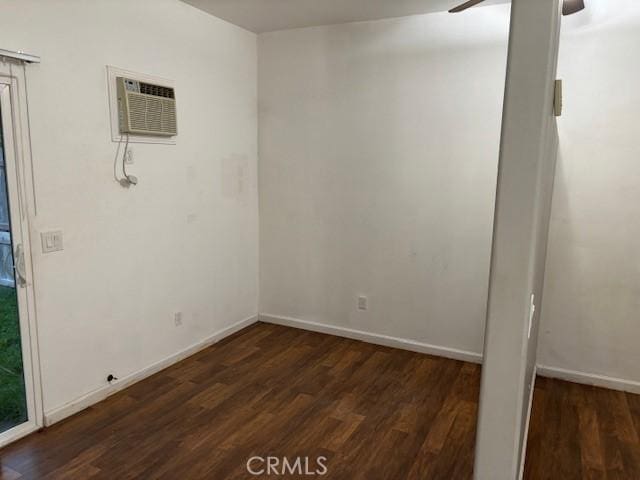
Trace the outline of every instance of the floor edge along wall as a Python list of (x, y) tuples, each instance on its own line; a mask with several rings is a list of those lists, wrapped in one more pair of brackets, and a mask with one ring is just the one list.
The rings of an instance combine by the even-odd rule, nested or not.
[(84, 395), (73, 401), (45, 412), (45, 425), (50, 426), (87, 408), (128, 387), (180, 361), (185, 359), (258, 321), (258, 316), (254, 315), (222, 329), (203, 340), (194, 344), (183, 350), (143, 369), (133, 373), (111, 385), (107, 385)]

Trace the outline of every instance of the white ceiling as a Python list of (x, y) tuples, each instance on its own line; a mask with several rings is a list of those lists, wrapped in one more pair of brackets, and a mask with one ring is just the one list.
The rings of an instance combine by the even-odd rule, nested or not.
[[(465, 0), (182, 0), (192, 5), (225, 20), (257, 33), (293, 28), (389, 18), (444, 11), (464, 1)], [(484, 4), (504, 3), (509, 0), (487, 0)]]

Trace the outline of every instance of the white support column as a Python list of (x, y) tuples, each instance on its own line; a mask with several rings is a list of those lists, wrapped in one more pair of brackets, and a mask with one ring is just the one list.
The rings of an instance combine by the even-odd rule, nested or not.
[[(561, 6), (559, 0), (513, 0), (512, 9), (495, 215), (490, 282), (475, 465), (475, 480), (514, 480), (520, 476), (530, 399), (535, 366), (537, 342), (537, 326), (542, 292), (550, 207), (557, 150), (557, 131), (553, 109), (553, 95), (558, 50)], [(531, 294), (535, 295), (536, 312), (531, 316)]]

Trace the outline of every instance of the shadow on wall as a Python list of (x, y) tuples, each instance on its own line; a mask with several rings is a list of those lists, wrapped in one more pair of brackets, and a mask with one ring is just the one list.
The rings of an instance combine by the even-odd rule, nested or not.
[(640, 112), (640, 63), (631, 60), (631, 53), (640, 50), (640, 3), (629, 1), (590, 0), (588, 14), (568, 17), (564, 26), (560, 55), (559, 74), (565, 85), (565, 112), (559, 120), (560, 152), (554, 196), (550, 231), (539, 356), (539, 363), (547, 367), (626, 380), (640, 388), (640, 348), (640, 326), (637, 319), (640, 308), (640, 184), (640, 124), (637, 119)]

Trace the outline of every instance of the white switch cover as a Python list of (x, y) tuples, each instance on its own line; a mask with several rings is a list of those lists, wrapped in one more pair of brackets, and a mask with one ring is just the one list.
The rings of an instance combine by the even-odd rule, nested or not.
[(368, 309), (368, 300), (366, 296), (359, 296), (358, 299), (358, 310), (362, 310), (363, 311)]
[(42, 252), (45, 253), (49, 253), (63, 250), (63, 232), (59, 230), (57, 231), (41, 232)]

